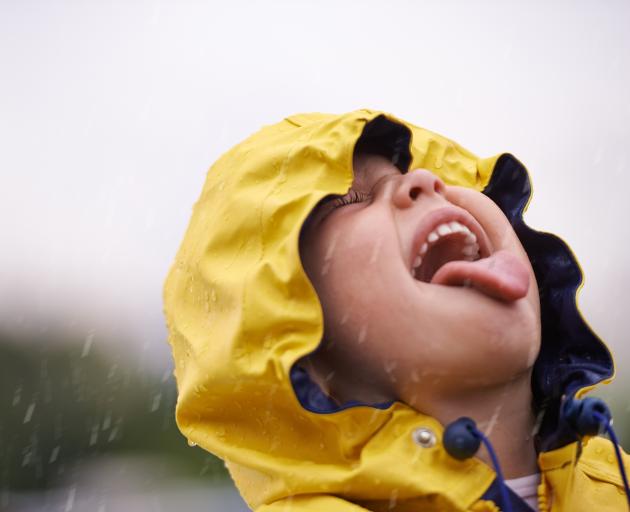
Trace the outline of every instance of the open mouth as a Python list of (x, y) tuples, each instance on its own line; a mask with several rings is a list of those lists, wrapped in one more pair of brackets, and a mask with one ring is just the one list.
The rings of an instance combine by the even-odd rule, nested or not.
[(435, 211), (423, 222), (414, 239), (411, 269), (412, 276), (417, 280), (429, 283), (439, 269), (446, 264), (453, 261), (461, 261), (474, 262), (490, 254), (489, 245), (486, 236), (479, 224), (466, 212), (456, 208), (449, 207)]
[(491, 247), (490, 240), (481, 226), (472, 215), (465, 210), (455, 207), (446, 207), (430, 213), (422, 222), (415, 234), (410, 261), (411, 277), (420, 282), (448, 286), (471, 287), (490, 297), (509, 302), (525, 297), (529, 288), (530, 276), (527, 267), (516, 254), (509, 250), (502, 249), (494, 251)]

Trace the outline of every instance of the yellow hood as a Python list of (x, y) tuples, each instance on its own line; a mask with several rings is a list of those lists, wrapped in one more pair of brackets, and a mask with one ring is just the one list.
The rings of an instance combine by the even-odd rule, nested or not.
[[(311, 390), (299, 399), (292, 371), (295, 361), (316, 349), (323, 333), (322, 312), (317, 296), (302, 267), (298, 249), (299, 229), (315, 205), (327, 194), (345, 194), (353, 181), (352, 160), (355, 143), (368, 125), (374, 137), (383, 137), (385, 150), (401, 169), (427, 168), (449, 183), (487, 192), (507, 214), (530, 256), (543, 294), (561, 289), (571, 303), (559, 305), (543, 297), (543, 348), (533, 384), (537, 403), (557, 409), (543, 419), (541, 449), (548, 450), (574, 441), (558, 418), (557, 407), (562, 393), (573, 394), (613, 375), (610, 353), (584, 323), (575, 306), (575, 294), (582, 277), (571, 253), (557, 237), (532, 231), (522, 223), (522, 213), (530, 196), (529, 181), (523, 167), (509, 154), (481, 160), (446, 138), (379, 112), (362, 110), (343, 115), (307, 114), (294, 116), (261, 130), (222, 156), (212, 167), (165, 286), (165, 307), (179, 393), (176, 422), (187, 439), (224, 459), (242, 495), (253, 509), (293, 495), (331, 494), (356, 502), (390, 503), (395, 488), (395, 500), (430, 499), (436, 510), (468, 509), (494, 481), (494, 472), (475, 458), (460, 462), (447, 455), (440, 443), (443, 427), (436, 421), (398, 402), (373, 406), (357, 404), (328, 411), (305, 403)], [(571, 368), (550, 379), (563, 366), (557, 362), (572, 351), (588, 351), (588, 366), (571, 363)], [(437, 434), (437, 445), (422, 450), (413, 440), (414, 431), (426, 427)], [(564, 281), (556, 284), (557, 260), (568, 268)], [(571, 318), (564, 328), (557, 315)]]

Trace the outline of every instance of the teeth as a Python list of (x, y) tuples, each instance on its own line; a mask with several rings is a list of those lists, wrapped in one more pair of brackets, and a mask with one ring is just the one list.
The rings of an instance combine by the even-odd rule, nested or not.
[(419, 253), (415, 258), (413, 265), (414, 270), (418, 268), (422, 263), (422, 257), (427, 253), (429, 244), (436, 242), (440, 237), (456, 233), (462, 233), (465, 237), (465, 245), (462, 249), (463, 259), (467, 261), (474, 261), (480, 258), (479, 251), (479, 246), (477, 242), (477, 238), (473, 232), (466, 226), (457, 221), (452, 221), (447, 223), (443, 223), (437, 226), (427, 237), (427, 239), (420, 248)]
[(450, 227), (453, 233), (462, 232), (464, 232), (464, 230), (468, 231), (467, 228), (458, 222), (456, 221), (452, 221), (454, 222), (449, 223), (449, 227)]
[(437, 227), (437, 232), (440, 236), (444, 236), (452, 233), (452, 231), (449, 225), (447, 224), (442, 224)]
[[(466, 235), (466, 243), (470, 245), (477, 243), (477, 238), (474, 233), (472, 233), (468, 227), (456, 221), (451, 221), (453, 222), (440, 224), (437, 228), (430, 233), (427, 238), (427, 243), (432, 243), (438, 240), (441, 236), (445, 236), (454, 233), (462, 233)], [(425, 244), (421, 253), (425, 252)]]
[(477, 244), (473, 244), (469, 245), (466, 245), (462, 250), (463, 254), (467, 256), (475, 256), (477, 253), (478, 255), (479, 247)]

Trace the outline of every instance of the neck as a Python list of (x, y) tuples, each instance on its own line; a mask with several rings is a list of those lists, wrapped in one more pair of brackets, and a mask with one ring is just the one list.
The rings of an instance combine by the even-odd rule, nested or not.
[[(463, 394), (460, 389), (454, 396), (442, 396), (427, 407), (427, 404), (410, 404), (423, 412), (432, 415), (445, 426), (464, 415), (472, 418), (477, 424), (477, 428), (488, 437), (497, 454), (503, 474), (506, 479), (516, 478), (536, 473), (538, 469), (533, 437), (535, 418), (531, 408), (532, 395), (530, 385), (531, 371), (514, 380), (497, 386), (468, 390)], [(476, 456), (492, 467), (490, 456), (482, 444)]]

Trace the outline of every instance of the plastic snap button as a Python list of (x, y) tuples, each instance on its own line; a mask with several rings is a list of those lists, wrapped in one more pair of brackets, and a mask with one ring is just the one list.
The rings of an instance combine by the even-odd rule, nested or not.
[(429, 448), (433, 447), (436, 443), (436, 437), (434, 432), (430, 429), (425, 427), (421, 427), (413, 431), (412, 436), (414, 442), (418, 445), (424, 448)]

